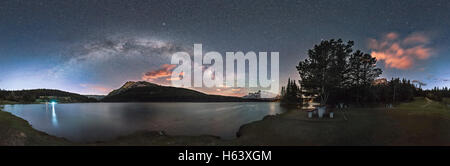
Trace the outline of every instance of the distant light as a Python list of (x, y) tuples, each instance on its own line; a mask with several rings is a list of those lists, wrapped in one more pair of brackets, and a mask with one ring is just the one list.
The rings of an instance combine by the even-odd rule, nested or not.
[(51, 104), (53, 105), (58, 104), (54, 101), (52, 101)]

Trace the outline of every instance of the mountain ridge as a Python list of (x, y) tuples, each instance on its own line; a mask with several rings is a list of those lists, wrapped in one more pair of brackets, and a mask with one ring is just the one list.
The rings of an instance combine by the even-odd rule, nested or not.
[(190, 89), (184, 88), (167, 86), (159, 85), (152, 83), (144, 81), (128, 81), (118, 89), (114, 90), (111, 92), (100, 101), (105, 102), (236, 102), (259, 101), (263, 101), (256, 99), (246, 99), (239, 97), (230, 96), (212, 95)]

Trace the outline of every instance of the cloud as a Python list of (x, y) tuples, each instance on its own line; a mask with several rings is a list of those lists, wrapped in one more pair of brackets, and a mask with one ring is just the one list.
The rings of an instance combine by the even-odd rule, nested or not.
[(196, 90), (209, 94), (219, 95), (232, 96), (238, 96), (240, 97), (245, 95), (248, 94), (248, 89), (246, 88), (239, 88), (223, 87), (217, 88), (211, 87), (213, 88), (202, 87), (204, 88), (194, 88), (194, 90)]
[(165, 78), (167, 80), (171, 80), (166, 77), (171, 77), (172, 71), (177, 65), (168, 64), (164, 64), (159, 69), (147, 72), (142, 76), (142, 80), (150, 81), (161, 78)]
[(426, 82), (431, 84), (433, 83), (435, 84), (431, 86), (442, 86), (442, 83), (444, 83), (444, 84), (449, 82), (450, 80), (448, 76), (445, 76), (445, 74), (426, 74), (428, 75), (424, 78), (426, 78)]
[(368, 46), (371, 51), (372, 56), (376, 58), (380, 61), (384, 62), (386, 67), (389, 68), (403, 69), (403, 70), (412, 68), (418, 61), (427, 59), (433, 55), (434, 50), (428, 46), (430, 39), (428, 36), (422, 33), (414, 33), (401, 39), (397, 33), (392, 32), (385, 35), (381, 40), (373, 39), (369, 39)]
[(404, 45), (409, 45), (416, 44), (429, 43), (430, 38), (421, 33), (414, 33), (405, 38), (402, 42)]
[(232, 91), (237, 92), (241, 91), (241, 89), (233, 89), (235, 88), (231, 89)]
[(386, 34), (385, 38), (388, 40), (394, 40), (398, 38), (398, 34), (393, 32), (389, 32), (391, 33)]
[(413, 80), (412, 83), (414, 83), (420, 86), (426, 86), (427, 84), (419, 80)]
[(96, 93), (107, 94), (112, 91), (112, 88), (106, 87), (101, 85), (89, 84), (80, 84), (80, 86), (88, 90), (84, 91), (87, 94), (92, 94)]

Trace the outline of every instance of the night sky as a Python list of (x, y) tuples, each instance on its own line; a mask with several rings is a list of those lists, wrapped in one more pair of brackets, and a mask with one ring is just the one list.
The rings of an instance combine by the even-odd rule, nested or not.
[[(299, 61), (305, 58), (307, 50), (324, 39), (341, 38), (345, 41), (351, 40), (355, 41), (355, 48), (370, 53), (378, 59), (378, 66), (384, 70), (382, 77), (402, 77), (427, 83), (424, 88), (450, 86), (450, 0), (321, 0), (299, 1), (265, 1), (259, 0), (219, 1), (183, 0), (173, 1), (163, 0), (157, 1), (109, 0), (105, 1), (87, 0), (55, 0), (51, 1), (37, 0), (1, 0), (0, 5), (0, 89), (23, 89), (44, 88), (57, 89), (84, 94), (106, 94), (111, 90), (119, 87), (128, 80), (143, 80), (168, 85), (167, 76), (171, 71), (170, 60), (172, 53), (179, 51), (191, 51), (194, 43), (203, 43), (203, 52), (218, 51), (224, 55), (226, 51), (276, 51), (280, 52), (280, 84), (284, 85), (289, 77), (296, 79), (300, 78), (295, 68)], [(249, 92), (245, 89), (198, 89), (208, 93), (231, 95), (242, 95)]]

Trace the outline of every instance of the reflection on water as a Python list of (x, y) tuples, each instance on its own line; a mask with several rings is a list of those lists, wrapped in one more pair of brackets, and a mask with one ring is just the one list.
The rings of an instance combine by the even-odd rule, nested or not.
[(58, 127), (58, 122), (55, 109), (55, 103), (51, 103), (52, 107), (52, 122), (53, 126)]
[(257, 120), (261, 120), (264, 116), (277, 114), (286, 111), (276, 103), (265, 103), (261, 102), (249, 103), (238, 102), (236, 103), (228, 102), (226, 103), (90, 103), (68, 104), (38, 104), (16, 105), (5, 105), (4, 110), (22, 118), (26, 120), (36, 129), (47, 133), (53, 135), (66, 138), (73, 141), (95, 141), (111, 139), (121, 135), (127, 135), (139, 130), (147, 130), (158, 131), (162, 130), (171, 135), (212, 135), (219, 136), (225, 139), (230, 139), (235, 137), (237, 131), (241, 125)]
[(278, 113), (277, 110), (278, 112), (277, 107), (278, 106), (280, 106), (273, 103), (271, 103), (270, 106), (270, 110), (269, 115), (274, 115)]

